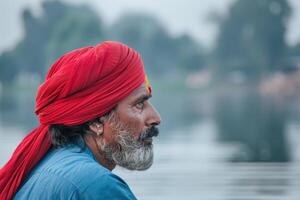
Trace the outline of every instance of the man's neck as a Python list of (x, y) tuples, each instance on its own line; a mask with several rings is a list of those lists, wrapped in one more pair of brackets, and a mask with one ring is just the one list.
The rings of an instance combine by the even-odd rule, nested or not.
[(98, 146), (95, 138), (91, 135), (85, 135), (84, 139), (86, 144), (88, 147), (92, 152), (94, 156), (94, 157), (97, 161), (100, 164), (111, 171), (115, 168), (116, 165), (113, 163), (104, 158), (103, 154), (101, 154), (101, 151)]

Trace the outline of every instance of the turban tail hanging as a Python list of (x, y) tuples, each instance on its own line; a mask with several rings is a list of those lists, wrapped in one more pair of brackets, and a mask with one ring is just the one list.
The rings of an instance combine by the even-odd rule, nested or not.
[(35, 112), (38, 116), (41, 125), (35, 129), (26, 136), (16, 149), (11, 158), (0, 171), (0, 200), (12, 199), (18, 188), (33, 168), (43, 157), (51, 147), (51, 141), (48, 132), (49, 125), (53, 124), (78, 125), (101, 116), (115, 107), (118, 102), (130, 94), (133, 90), (146, 83), (149, 92), (151, 90), (146, 78), (142, 61), (138, 53), (124, 44), (109, 41), (100, 44), (94, 47), (87, 47), (75, 50), (63, 56), (58, 60), (54, 64), (49, 71), (44, 82), (38, 89), (36, 100), (36, 108)]

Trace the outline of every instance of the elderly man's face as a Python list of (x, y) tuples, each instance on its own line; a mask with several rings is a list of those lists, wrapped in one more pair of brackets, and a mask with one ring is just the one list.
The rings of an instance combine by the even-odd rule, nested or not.
[(118, 104), (115, 110), (111, 115), (104, 123), (104, 131), (102, 143), (99, 145), (106, 158), (118, 165), (133, 170), (144, 170), (149, 168), (153, 163), (152, 137), (158, 135), (158, 130), (156, 127), (160, 122), (160, 117), (158, 113), (148, 100), (152, 96), (150, 95), (144, 84), (134, 91), (127, 97)]

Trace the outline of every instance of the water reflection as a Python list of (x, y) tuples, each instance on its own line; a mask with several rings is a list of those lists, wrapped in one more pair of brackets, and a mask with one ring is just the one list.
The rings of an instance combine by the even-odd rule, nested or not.
[[(196, 121), (195, 116), (199, 116), (199, 108), (195, 109), (195, 113), (180, 116), (189, 117), (194, 117), (193, 124), (185, 127), (181, 124), (171, 130), (165, 131), (155, 141), (155, 161), (153, 166), (150, 170), (143, 172), (132, 172), (118, 168), (115, 172), (127, 181), (138, 198), (143, 200), (170, 199), (175, 200), (179, 199), (196, 200), (200, 199), (211, 200), (278, 200), (298, 200), (300, 196), (300, 171), (300, 150), (299, 146), (300, 140), (298, 132), (300, 125), (292, 124), (287, 117), (287, 110), (279, 100), (262, 96), (255, 90), (228, 90), (222, 90), (216, 93), (214, 104), (214, 115), (204, 115)], [(36, 118), (33, 113), (35, 91), (24, 91), (19, 93), (7, 93), (1, 97), (0, 144), (0, 167), (6, 161), (15, 147), (27, 132), (36, 125)], [(177, 100), (182, 105), (190, 101), (189, 108), (200, 105), (204, 107), (206, 113), (212, 112), (207, 109), (206, 102), (212, 103), (211, 97), (193, 93), (192, 95), (186, 94), (185, 99)], [(165, 111), (174, 115), (166, 105), (160, 105)], [(177, 105), (173, 105), (172, 109), (176, 109)], [(226, 162), (230, 160), (239, 162)], [(194, 109), (189, 109), (191, 113)]]
[(231, 160), (234, 161), (262, 162), (286, 162), (290, 160), (290, 156), (285, 131), (286, 131), (287, 115), (285, 105), (280, 99), (272, 98), (261, 94), (254, 88), (236, 88), (232, 90), (222, 90), (217, 94), (216, 103), (215, 117), (219, 132), (219, 140), (226, 142), (238, 142), (241, 146), (240, 150), (237, 154), (232, 156)]
[(34, 113), (35, 105), (35, 97), (36, 87), (32, 88), (18, 88), (20, 89), (12, 88), (4, 88), (0, 94), (0, 117), (1, 121), (5, 126), (12, 127), (16, 125), (22, 127), (26, 133), (38, 125), (37, 118)]

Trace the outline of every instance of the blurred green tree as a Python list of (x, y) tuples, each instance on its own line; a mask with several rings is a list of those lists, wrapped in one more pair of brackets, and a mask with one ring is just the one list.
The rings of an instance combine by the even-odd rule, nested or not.
[(221, 76), (236, 70), (241, 72), (248, 78), (261, 78), (265, 74), (281, 68), (285, 65), (285, 58), (287, 47), (285, 40), (286, 27), (288, 18), (291, 12), (291, 9), (287, 0), (236, 0), (230, 8), (228, 16), (221, 20), (219, 26), (220, 30), (216, 45), (215, 54), (218, 65), (217, 70)]
[(166, 75), (171, 79), (170, 75), (182, 75), (182, 72), (189, 73), (204, 67), (205, 63), (205, 55), (203, 49), (190, 37), (186, 35), (175, 37), (171, 36), (161, 24), (153, 17), (143, 14), (137, 14), (133, 13), (124, 15), (110, 27), (106, 27), (105, 25), (94, 11), (88, 7), (82, 5), (78, 6), (66, 4), (59, 1), (46, 1), (42, 3), (42, 16), (34, 16), (29, 10), (25, 10), (22, 16), (24, 28), (24, 37), (16, 46), (13, 50), (5, 52), (0, 56), (1, 73), (0, 77), (0, 81), (9, 83), (13, 81), (15, 76), (23, 72), (32, 73), (44, 76), (50, 66), (58, 57), (67, 52), (80, 47), (90, 45), (94, 45), (105, 40), (117, 40), (125, 43), (136, 49), (141, 53), (149, 75)]
[[(78, 7), (70, 6), (65, 6), (66, 10), (63, 12), (63, 16), (58, 20), (53, 23), (54, 26), (50, 29), (53, 31), (48, 40), (45, 54), (47, 63), (45, 64), (48, 66), (61, 55), (74, 49), (82, 47), (82, 46), (95, 45), (106, 38), (105, 29), (104, 25), (101, 20), (96, 13), (92, 11), (89, 7), (83, 6)], [(49, 10), (49, 14), (53, 11)]]
[(160, 22), (153, 17), (144, 14), (134, 13), (128, 13), (123, 16), (112, 25), (109, 31), (109, 35), (114, 39), (126, 43), (139, 51), (143, 57), (146, 68), (149, 67), (148, 71), (152, 74), (157, 75), (167, 75), (185, 72), (189, 72), (203, 68), (205, 64), (204, 51), (191, 37), (184, 35), (177, 37), (172, 37), (166, 30)]
[(18, 73), (25, 72), (38, 74), (44, 76), (50, 64), (62, 54), (73, 49), (86, 45), (93, 45), (104, 39), (104, 33), (101, 21), (98, 16), (98, 15), (89, 8), (85, 6), (79, 6), (69, 5), (56, 1), (46, 1), (42, 3), (43, 12), (42, 16), (35, 17), (28, 9), (24, 10), (22, 17), (24, 28), (24, 37), (16, 46), (13, 50), (5, 52), (0, 56), (0, 77), (1, 82), (8, 83), (14, 80)]
[(13, 79), (18, 70), (16, 67), (17, 65), (16, 61), (12, 53), (8, 53), (6, 52), (2, 54), (0, 58), (0, 83), (6, 85), (12, 82)]

